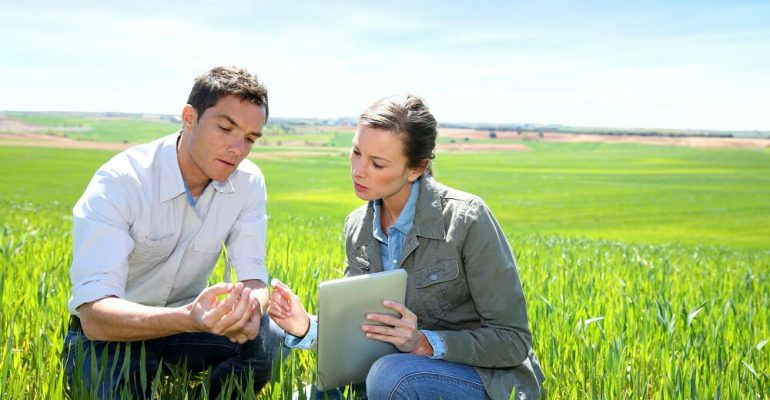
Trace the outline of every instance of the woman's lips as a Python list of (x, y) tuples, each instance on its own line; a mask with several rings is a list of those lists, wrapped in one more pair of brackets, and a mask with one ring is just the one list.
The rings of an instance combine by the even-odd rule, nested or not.
[(354, 182), (354, 186), (355, 190), (361, 192), (359, 191), (364, 191), (368, 189), (367, 187)]

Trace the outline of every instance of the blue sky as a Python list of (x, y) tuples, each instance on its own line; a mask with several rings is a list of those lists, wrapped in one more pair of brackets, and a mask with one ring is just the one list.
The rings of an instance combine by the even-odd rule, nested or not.
[(770, 2), (718, 1), (645, 1), (623, 2), (548, 1), (316, 1), (278, 2), (248, 1), (0, 1), (0, 110), (116, 111), (179, 114), (195, 76), (217, 64), (243, 65), (262, 79), (270, 91), (271, 115), (283, 117), (331, 117), (356, 116), (372, 101), (399, 91), (422, 95), (441, 122), (544, 123), (589, 126), (702, 129), (770, 130)]

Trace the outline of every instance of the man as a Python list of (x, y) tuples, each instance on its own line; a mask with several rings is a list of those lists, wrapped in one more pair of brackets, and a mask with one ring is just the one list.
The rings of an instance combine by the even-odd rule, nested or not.
[[(216, 397), (230, 373), (257, 391), (269, 380), (272, 360), (281, 332), (264, 313), (268, 305), (267, 272), (265, 267), (266, 197), (263, 174), (255, 164), (245, 159), (255, 141), (260, 138), (268, 116), (267, 90), (247, 70), (219, 66), (198, 77), (182, 112), (182, 131), (122, 152), (98, 169), (73, 211), (73, 259), (71, 267), (72, 295), (68, 306), (72, 316), (64, 347), (66, 373), (74, 395), (80, 390), (95, 391), (100, 398), (111, 397), (127, 389), (135, 396), (145, 397), (160, 363), (182, 365), (193, 371), (211, 369), (209, 395)], [(223, 246), (238, 279), (238, 284), (222, 283), (206, 287)], [(95, 380), (91, 371), (98, 370)]]

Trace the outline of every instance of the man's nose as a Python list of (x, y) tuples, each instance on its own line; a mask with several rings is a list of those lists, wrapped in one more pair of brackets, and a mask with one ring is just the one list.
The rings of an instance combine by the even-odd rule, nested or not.
[(237, 138), (233, 138), (229, 145), (229, 150), (235, 154), (237, 156), (242, 156), (244, 153), (245, 149), (244, 145), (244, 141)]

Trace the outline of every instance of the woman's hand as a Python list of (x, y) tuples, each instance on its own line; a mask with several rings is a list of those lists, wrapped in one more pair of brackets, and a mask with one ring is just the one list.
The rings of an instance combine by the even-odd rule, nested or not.
[(366, 315), (366, 320), (381, 323), (385, 325), (362, 325), (362, 331), (366, 334), (367, 338), (374, 339), (393, 344), (400, 352), (431, 356), (433, 355), (433, 349), (425, 336), (417, 327), (417, 316), (404, 305), (395, 301), (385, 300), (382, 304), (387, 308), (393, 310), (401, 316), (401, 318), (386, 314), (372, 313)]
[(271, 281), (272, 290), (268, 308), (268, 314), (273, 321), (286, 332), (296, 337), (303, 338), (307, 333), (310, 326), (310, 321), (309, 316), (305, 310), (298, 296), (293, 293), (290, 288), (285, 285), (276, 278)]

